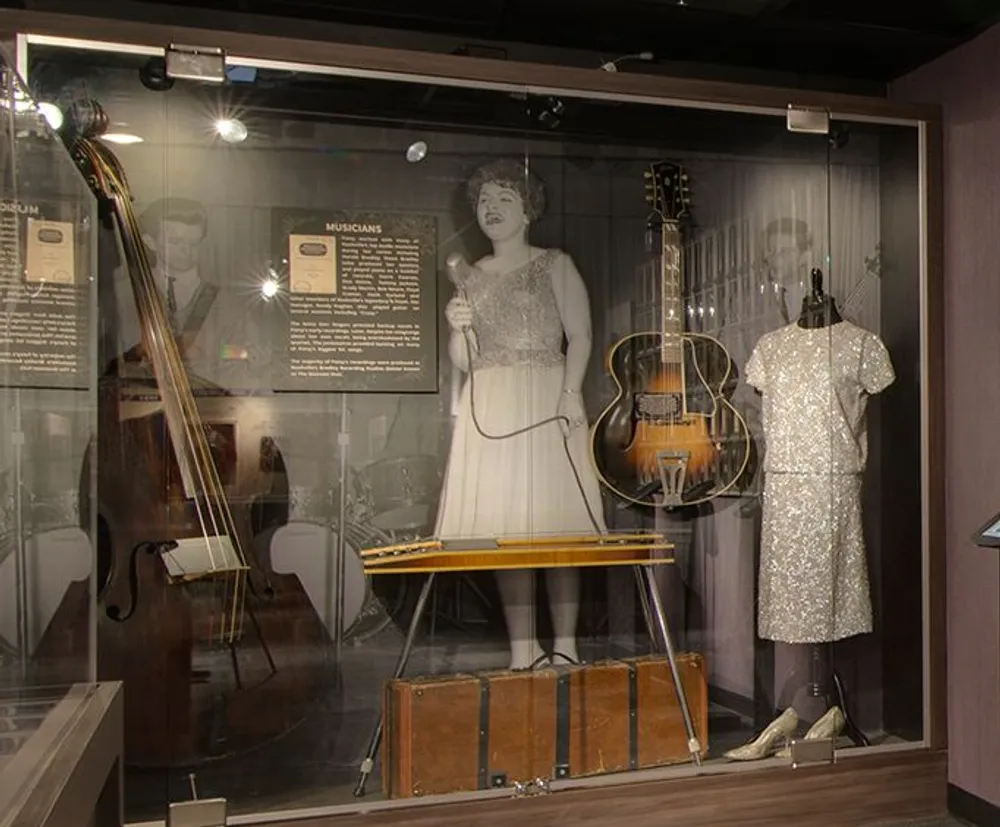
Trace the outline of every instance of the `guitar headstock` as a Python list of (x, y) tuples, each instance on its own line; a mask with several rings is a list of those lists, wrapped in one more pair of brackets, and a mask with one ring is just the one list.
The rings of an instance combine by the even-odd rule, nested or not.
[(653, 209), (665, 221), (677, 221), (687, 217), (690, 206), (690, 193), (687, 173), (681, 165), (670, 161), (652, 162), (646, 174), (646, 199)]

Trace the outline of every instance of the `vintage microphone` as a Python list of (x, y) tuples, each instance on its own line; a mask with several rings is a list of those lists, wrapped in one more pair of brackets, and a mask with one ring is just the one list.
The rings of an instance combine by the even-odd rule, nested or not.
[(467, 300), (465, 285), (472, 272), (473, 268), (461, 253), (453, 252), (447, 256), (445, 264), (449, 279), (456, 288), (462, 298)]
[[(445, 266), (449, 279), (455, 287), (460, 297), (468, 301), (465, 285), (472, 272), (472, 267), (461, 253), (453, 252), (446, 257)], [(452, 418), (458, 415), (461, 388), (461, 379), (460, 372), (453, 367), (451, 373), (450, 402), (450, 411)], [(475, 334), (470, 327), (465, 327), (462, 334), (468, 337)]]

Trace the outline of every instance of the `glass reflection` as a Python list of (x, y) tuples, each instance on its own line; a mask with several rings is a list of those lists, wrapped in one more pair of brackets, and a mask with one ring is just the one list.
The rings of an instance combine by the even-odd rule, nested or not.
[[(361, 552), (428, 537), (489, 539), (573, 533), (657, 531), (674, 545), (673, 564), (655, 567), (682, 678), (707, 762), (762, 761), (817, 725), (843, 749), (920, 737), (919, 701), (898, 715), (890, 707), (920, 670), (919, 623), (905, 624), (883, 583), (903, 570), (919, 596), (919, 560), (885, 540), (894, 476), (880, 459), (890, 444), (919, 456), (919, 435), (879, 425), (918, 391), (918, 382), (867, 383), (868, 459), (852, 531), (864, 531), (864, 544), (849, 592), (870, 591), (872, 623), (799, 635), (836, 590), (827, 583), (812, 600), (797, 559), (774, 557), (766, 536), (779, 524), (762, 512), (770, 461), (786, 443), (768, 424), (768, 380), (782, 365), (755, 376), (754, 354), (768, 335), (793, 327), (815, 291), (814, 269), (843, 320), (883, 338), (894, 364), (920, 331), (914, 308), (887, 313), (881, 297), (915, 291), (915, 271), (887, 270), (886, 255), (902, 262), (920, 243), (885, 223), (886, 156), (900, 157), (912, 135), (856, 124), (847, 143), (788, 133), (779, 118), (236, 67), (223, 87), (166, 78), (155, 59), (35, 47), (30, 72), (35, 93), (65, 114), (90, 96), (104, 105), (134, 196), (139, 233), (168, 325), (184, 342), (183, 358), (227, 493), (250, 539), (256, 615), (238, 649), (205, 645), (211, 612), (187, 605), (120, 637), (134, 658), (128, 818), (162, 817), (165, 800), (187, 798), (187, 773), (195, 771), (202, 796), (226, 795), (237, 813), (348, 803), (384, 702), (390, 765), (378, 764), (366, 794), (372, 799), (476, 789), (565, 773), (573, 777), (691, 761), (669, 673), (648, 632), (651, 608), (628, 566), (442, 574), (430, 590), (404, 681), (388, 685), (422, 590), (420, 574), (373, 575)], [(129, 269), (111, 255), (101, 271), (102, 374), (149, 390)], [(609, 720), (627, 721), (631, 685), (643, 725), (591, 735), (591, 751), (558, 728), (562, 676)], [(843, 545), (838, 528), (808, 509), (783, 508), (781, 542), (802, 554)], [(98, 522), (103, 613), (122, 565), (121, 525), (105, 507)], [(509, 678), (508, 708), (487, 725), (507, 767), (481, 758), (482, 676), (495, 691)], [(133, 418), (118, 417), (102, 438), (150, 454), (161, 442), (126, 435)], [(180, 485), (170, 468), (148, 475), (150, 498)], [(143, 582), (139, 600), (173, 601), (172, 584)], [(439, 748), (406, 765), (391, 756), (420, 740)], [(122, 487), (129, 455), (123, 451), (104, 485)], [(419, 696), (428, 706), (404, 725), (397, 710)], [(828, 479), (814, 490), (814, 503), (836, 499)], [(916, 158), (900, 164), (899, 179), (916, 180)], [(907, 508), (919, 508), (919, 481), (906, 489)], [(829, 345), (831, 323), (807, 332)], [(841, 379), (831, 357), (822, 379)], [(115, 652), (105, 616), (104, 652)], [(774, 575), (788, 581), (774, 597)]]

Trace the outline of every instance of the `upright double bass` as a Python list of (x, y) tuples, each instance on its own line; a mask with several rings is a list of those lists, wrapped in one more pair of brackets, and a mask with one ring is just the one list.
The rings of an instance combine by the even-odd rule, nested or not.
[(191, 766), (251, 748), (278, 737), (302, 721), (322, 696), (331, 675), (329, 636), (296, 576), (276, 574), (257, 559), (252, 546), (252, 503), (287, 481), (274, 441), (261, 436), (260, 398), (232, 396), (220, 390), (198, 397), (192, 388), (208, 385), (187, 372), (141, 237), (124, 168), (100, 138), (108, 119), (96, 101), (75, 107), (69, 150), (102, 206), (103, 218), (115, 225), (140, 324), (144, 374), (128, 380), (117, 370), (99, 380), (99, 441), (90, 448), (83, 473), (81, 514), (89, 514), (89, 480), (95, 460), (97, 477), (98, 611), (98, 677), (125, 682), (125, 757), (128, 764), (149, 767)]

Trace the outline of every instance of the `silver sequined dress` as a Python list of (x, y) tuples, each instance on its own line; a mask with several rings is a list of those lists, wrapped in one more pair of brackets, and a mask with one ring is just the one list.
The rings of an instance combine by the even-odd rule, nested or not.
[[(472, 419), (471, 385), (467, 378), (462, 390), (438, 514), (436, 534), (440, 538), (518, 536), (546, 533), (594, 533), (594, 528), (565, 450), (560, 426), (554, 422), (507, 439), (489, 439), (480, 434)], [(472, 327), (479, 347), (474, 362), (475, 412), (480, 428), (488, 434), (506, 434), (557, 415), (566, 364), (562, 349), (564, 331), (552, 283), (553, 268), (561, 266), (565, 253), (549, 249), (522, 266), (502, 275), (475, 270), (464, 287), (473, 313)], [(598, 482), (589, 458), (586, 427), (573, 430), (568, 444), (573, 463), (598, 526), (604, 530)]]
[(872, 614), (861, 506), (861, 482), (867, 459), (866, 412), (868, 397), (886, 388), (896, 379), (889, 355), (879, 336), (844, 320), (826, 328), (804, 329), (794, 323), (762, 336), (744, 369), (747, 382), (763, 393), (762, 416), (766, 445), (757, 632), (761, 638), (791, 643), (828, 642), (872, 630)]

